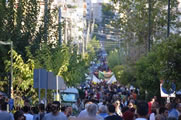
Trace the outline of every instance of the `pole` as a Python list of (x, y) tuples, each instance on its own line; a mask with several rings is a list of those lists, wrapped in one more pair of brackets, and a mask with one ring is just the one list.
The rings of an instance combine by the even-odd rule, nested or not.
[(170, 96), (168, 96), (167, 99), (167, 103), (170, 103)]
[(82, 52), (84, 58), (85, 52), (85, 39), (83, 35), (82, 40)]
[(93, 22), (91, 28), (91, 38), (92, 38), (94, 30), (95, 20), (95, 18), (93, 18)]
[(170, 31), (170, 0), (168, 0), (168, 17), (167, 30), (167, 37), (169, 37)]
[(70, 19), (70, 41), (72, 41), (72, 19)]
[(39, 98), (39, 105), (41, 102), (41, 97), (40, 99), (41, 94), (40, 83), (40, 78), (41, 80), (40, 75), (40, 68), (39, 71), (39, 77), (38, 82), (39, 80), (38, 84), (38, 88)]
[(119, 48), (118, 52), (119, 56), (119, 62), (118, 64), (121, 65), (121, 61), (120, 60), (121, 60), (120, 49), (121, 48), (120, 45), (120, 41), (121, 40), (117, 39), (118, 40)]
[(64, 27), (65, 31), (65, 36), (64, 34), (65, 44), (67, 44), (68, 43), (67, 38), (67, 18), (65, 18), (65, 29)]
[(61, 40), (62, 42), (61, 37), (61, 7), (59, 7), (59, 43), (61, 47)]
[(89, 36), (91, 23), (89, 20), (88, 26), (86, 39), (86, 47), (85, 45), (87, 51), (88, 43), (89, 39), (90, 35)]
[(11, 73), (10, 86), (10, 99), (13, 98), (13, 83), (12, 85), (13, 79), (13, 42), (11, 40)]
[(56, 76), (56, 100), (58, 101), (59, 100), (58, 97), (58, 76)]
[(150, 52), (150, 48), (151, 40), (151, 0), (149, 0), (149, 28), (148, 41), (148, 52)]
[(45, 91), (45, 106), (47, 106), (47, 95), (48, 83), (48, 71), (47, 73), (47, 78)]
[(44, 27), (45, 33), (44, 40), (46, 44), (47, 42), (47, 26), (48, 22), (47, 24), (48, 21), (48, 17), (47, 19), (48, 15), (47, 17), (48, 5), (48, 0), (44, 0), (45, 4), (44, 13)]

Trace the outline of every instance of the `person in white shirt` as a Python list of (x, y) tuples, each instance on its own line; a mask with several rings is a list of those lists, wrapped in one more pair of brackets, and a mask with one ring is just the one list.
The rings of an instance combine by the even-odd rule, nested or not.
[(149, 120), (155, 120), (156, 114), (156, 104), (153, 104), (151, 107), (151, 113), (149, 117)]
[(91, 101), (87, 100), (85, 102), (85, 109), (81, 111), (79, 115), (78, 114), (78, 118), (84, 117), (89, 115), (88, 114), (87, 109), (90, 104), (93, 104)]

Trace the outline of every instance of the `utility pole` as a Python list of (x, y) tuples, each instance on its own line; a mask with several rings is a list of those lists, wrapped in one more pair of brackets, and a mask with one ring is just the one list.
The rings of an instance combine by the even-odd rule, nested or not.
[(86, 38), (82, 37), (82, 52), (84, 58), (85, 52), (85, 39)]
[(72, 19), (70, 17), (70, 41), (72, 41)]
[(88, 40), (89, 42), (90, 32), (91, 22), (89, 21), (87, 30), (86, 43), (86, 49), (87, 51)]
[(45, 33), (44, 40), (46, 44), (47, 42), (47, 31), (48, 27), (47, 29), (48, 19), (48, 0), (44, 0), (45, 4), (44, 13), (44, 27)]
[(65, 33), (64, 36), (65, 44), (67, 44), (67, 18), (65, 18), (65, 29), (64, 27), (65, 31), (64, 29)]
[(170, 31), (170, 0), (168, 0), (168, 19), (167, 23), (168, 21), (167, 26), (167, 37), (169, 37)]
[(61, 36), (61, 7), (59, 7), (59, 41), (60, 47), (62, 43)]
[(121, 65), (121, 60), (120, 62), (121, 58), (120, 52), (121, 54), (120, 50), (121, 46), (120, 45), (120, 39), (118, 37), (117, 41), (118, 40), (119, 47), (118, 51), (119, 57), (119, 65)]
[(13, 48), (13, 42), (12, 41), (10, 42), (11, 46), (11, 74), (10, 87), (10, 99), (13, 98), (13, 83), (12, 85), (13, 81), (13, 52), (12, 54)]
[(93, 22), (91, 28), (91, 39), (94, 31), (95, 19), (96, 18), (93, 18)]
[(148, 32), (149, 30), (148, 37), (148, 52), (150, 52), (150, 47), (151, 49), (150, 45), (151, 47), (151, 0), (147, 1), (149, 2), (149, 23), (148, 24), (149, 26), (148, 30), (149, 28)]

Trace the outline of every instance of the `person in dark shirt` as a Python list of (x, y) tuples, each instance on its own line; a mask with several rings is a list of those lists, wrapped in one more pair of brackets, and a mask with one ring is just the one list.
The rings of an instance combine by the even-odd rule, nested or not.
[(104, 117), (104, 120), (121, 120), (123, 119), (119, 116), (115, 114), (115, 106), (111, 104), (109, 106), (108, 104), (109, 117), (108, 115), (105, 119)]

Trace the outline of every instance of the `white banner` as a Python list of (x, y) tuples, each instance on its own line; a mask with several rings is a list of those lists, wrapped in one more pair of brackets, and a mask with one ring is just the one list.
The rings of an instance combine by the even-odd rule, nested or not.
[(174, 91), (169, 94), (168, 93), (165, 88), (164, 89), (162, 84), (161, 82), (160, 87), (161, 97), (175, 97), (176, 95), (175, 96), (175, 91)]

